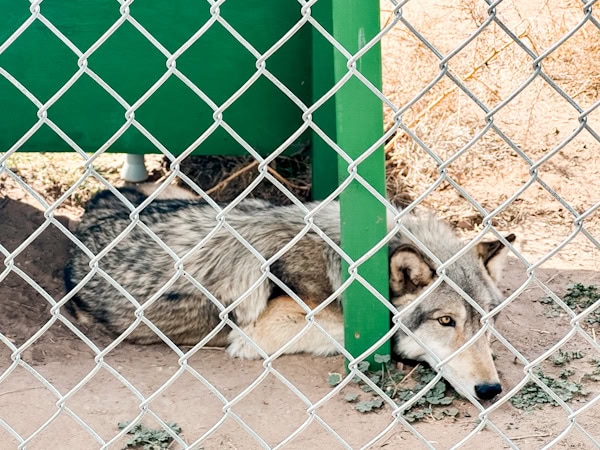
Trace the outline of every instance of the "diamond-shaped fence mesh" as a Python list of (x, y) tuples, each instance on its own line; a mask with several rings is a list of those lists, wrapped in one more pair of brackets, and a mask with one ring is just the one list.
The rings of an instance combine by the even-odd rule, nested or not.
[[(596, 335), (599, 319), (599, 160), (600, 21), (593, 1), (522, 2), (505, 0), (344, 2), (337, 0), (250, 2), (227, 0), (198, 2), (90, 1), (0, 1), (0, 254), (1, 345), (0, 432), (4, 448), (238, 448), (482, 448), (599, 448), (600, 350)], [(151, 191), (138, 198), (117, 189), (119, 166), (108, 152), (157, 153), (164, 159)], [(208, 159), (198, 177), (185, 170), (192, 154), (248, 155), (246, 166), (232, 168), (215, 187), (205, 186)], [(311, 143), (315, 204), (298, 198), (297, 170), (283, 174), (277, 163), (296, 156)], [(118, 207), (101, 214), (84, 234), (75, 231), (87, 199), (102, 188)], [(91, 314), (100, 322), (78, 320), (67, 311), (78, 297), (101, 298), (108, 292), (118, 303)], [(197, 208), (162, 227), (156, 215), (176, 214), (186, 201), (167, 200), (175, 182)], [(86, 261), (65, 293), (62, 277), (69, 251)], [(249, 201), (267, 184), (285, 206), (273, 208)], [(245, 174), (253, 176), (224, 202), (216, 198), (219, 189)], [(190, 338), (181, 338), (177, 317), (206, 328)], [(260, 316), (271, 314), (274, 337), (262, 340)], [(454, 228), (454, 235), (422, 211), (429, 208)], [(509, 256), (501, 276), (494, 261), (505, 247)], [(345, 336), (338, 302), (344, 296)], [(287, 298), (287, 306), (278, 313), (278, 298)], [(388, 280), (387, 247), (393, 250)], [(391, 355), (418, 361), (391, 362)]]

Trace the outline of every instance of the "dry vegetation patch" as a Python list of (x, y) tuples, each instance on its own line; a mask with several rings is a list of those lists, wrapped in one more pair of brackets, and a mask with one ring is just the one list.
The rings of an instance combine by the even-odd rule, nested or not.
[[(519, 43), (492, 21), (467, 45), (447, 61), (449, 71), (476, 99), (475, 101), (445, 75), (423, 95), (421, 91), (441, 73), (440, 60), (419, 38), (400, 22), (382, 41), (384, 60), (384, 91), (399, 109), (410, 105), (401, 116), (401, 122), (411, 131), (400, 130), (386, 146), (390, 197), (397, 195), (398, 178), (414, 198), (440, 177), (440, 166), (429, 153), (434, 154), (445, 162), (448, 177), (489, 212), (501, 205), (531, 179), (531, 167), (551, 152), (556, 152), (538, 167), (537, 174), (542, 183), (535, 181), (496, 217), (495, 223), (502, 229), (520, 230), (522, 235), (539, 232), (539, 221), (551, 225), (555, 234), (565, 237), (572, 229), (573, 213), (555, 197), (560, 197), (573, 208), (573, 212), (582, 213), (597, 201), (597, 187), (586, 182), (600, 169), (597, 153), (600, 145), (596, 137), (584, 130), (571, 139), (571, 134), (580, 127), (579, 112), (571, 103), (576, 101), (584, 111), (597, 101), (600, 60), (596, 57), (600, 40), (600, 30), (590, 20), (557, 48), (552, 48), (584, 18), (581, 3), (575, 0), (566, 2), (502, 2), (496, 7), (497, 18), (519, 38)], [(409, 2), (403, 9), (402, 17), (421, 33), (443, 56), (450, 54), (486, 22), (489, 16), (484, 2), (472, 1), (436, 3)], [(444, 182), (423, 202), (468, 232), (476, 230), (482, 217), (449, 182)], [(542, 70), (557, 86), (559, 91), (538, 76), (524, 89), (519, 89), (534, 74), (533, 61), (523, 47), (539, 54), (549, 53), (542, 61)], [(382, 9), (382, 22), (393, 21), (393, 13), (385, 0)], [(599, 232), (597, 215), (592, 215), (585, 225), (590, 231)], [(598, 115), (594, 112), (588, 115), (588, 125), (598, 128)], [(487, 127), (486, 113), (481, 105), (493, 114), (493, 127)], [(387, 110), (387, 127), (394, 126), (393, 111)]]

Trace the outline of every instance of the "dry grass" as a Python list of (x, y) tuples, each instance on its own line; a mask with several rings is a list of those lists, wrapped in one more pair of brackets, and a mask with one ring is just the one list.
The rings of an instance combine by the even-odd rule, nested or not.
[[(235, 198), (259, 177), (258, 162), (251, 156), (230, 157), (216, 156), (197, 156), (185, 159), (181, 166), (181, 170), (217, 202), (229, 202)], [(281, 156), (271, 163), (267, 169), (268, 173), (289, 191), (300, 200), (305, 201), (310, 200), (310, 183), (311, 177), (309, 151), (304, 151), (296, 155), (290, 156)], [(248, 197), (265, 199), (277, 204), (288, 204), (292, 201), (273, 183), (265, 178), (251, 191)]]
[[(25, 153), (17, 152), (7, 158), (6, 165), (16, 176), (26, 183), (42, 198), (50, 204), (57, 200), (69, 189), (83, 177), (85, 173), (83, 165), (84, 161), (79, 155), (72, 153)], [(79, 216), (83, 211), (83, 204), (93, 195), (104, 188), (103, 183), (97, 178), (93, 176), (87, 176), (73, 194), (61, 205), (61, 209), (75, 216)], [(93, 166), (97, 173), (112, 185), (119, 186), (125, 184), (120, 178), (120, 172), (123, 161), (123, 155), (104, 154), (95, 160)], [(0, 193), (4, 196), (9, 196), (16, 200), (25, 200), (32, 203), (38, 203), (13, 178), (4, 173), (0, 177)], [(157, 155), (146, 155), (146, 163), (151, 179), (155, 179), (163, 173), (161, 166), (162, 157)]]
[[(388, 188), (393, 198), (400, 179), (411, 196), (419, 195), (440, 177), (439, 166), (423, 147), (427, 148), (444, 161), (461, 152), (474, 136), (486, 126), (485, 112), (446, 76), (402, 114), (402, 121), (422, 143), (400, 131), (387, 147)], [(496, 23), (490, 23), (473, 41), (448, 61), (449, 70), (490, 111), (513, 94), (532, 73), (532, 59)], [(493, 115), (494, 124), (534, 162), (563, 141), (578, 124), (578, 112), (550, 86), (539, 77), (514, 99)], [(447, 167), (447, 175), (489, 211), (500, 205), (530, 179), (529, 166), (498, 133), (488, 130), (480, 139)], [(382, 41), (384, 68), (384, 91), (398, 108), (408, 104), (440, 73), (439, 59), (400, 22)], [(585, 109), (598, 98), (600, 30), (589, 22), (543, 61), (543, 70), (563, 90)], [(539, 54), (547, 51), (584, 17), (580, 2), (573, 0), (566, 2), (548, 0), (544, 3), (504, 1), (497, 8), (498, 17), (528, 48)], [(409, 2), (403, 9), (403, 17), (445, 56), (453, 51), (484, 23), (488, 16), (485, 3), (475, 0), (445, 2)], [(580, 212), (590, 207), (597, 199), (597, 193), (586, 187), (586, 183), (600, 167), (594, 153), (588, 150), (600, 144), (585, 131), (540, 168), (540, 177), (551, 185), (556, 192)], [(531, 187), (497, 217), (497, 225), (503, 229), (530, 224), (541, 219), (569, 228), (572, 218), (559, 203), (535, 182)], [(449, 183), (444, 183), (423, 202), (466, 230), (476, 229), (482, 217)], [(392, 20), (390, 2), (382, 0), (382, 24)], [(387, 125), (393, 125), (392, 111), (386, 111)], [(597, 116), (589, 116), (598, 125)]]

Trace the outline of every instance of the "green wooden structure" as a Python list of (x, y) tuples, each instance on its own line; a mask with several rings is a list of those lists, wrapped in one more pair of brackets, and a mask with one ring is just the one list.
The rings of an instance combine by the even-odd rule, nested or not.
[[(116, 91), (129, 107), (135, 104), (134, 117), (173, 154), (180, 154), (214, 123), (214, 110), (173, 75), (142, 104), (138, 101), (167, 72), (167, 56), (128, 22), (124, 22), (108, 40), (88, 55), (88, 50), (121, 16), (117, 0), (71, 0), (41, 3), (41, 14), (82, 52), (86, 52), (88, 67)], [(47, 116), (85, 151), (95, 152), (125, 124), (127, 107), (121, 104), (85, 73), (62, 96), (55, 95), (79, 70), (77, 54), (50, 31), (40, 20), (36, 20), (12, 44), (4, 44), (32, 14), (28, 0), (0, 0), (0, 68), (17, 80), (43, 104), (48, 104)], [(257, 59), (219, 23), (214, 23), (176, 59), (176, 67), (218, 106), (237, 92), (256, 71)], [(347, 59), (310, 24), (306, 24), (266, 61), (267, 69), (306, 105), (311, 105), (347, 73)], [(260, 154), (269, 155), (302, 125), (302, 110), (265, 77), (261, 77), (223, 112), (223, 120)], [(352, 77), (336, 94), (313, 113), (313, 121), (351, 157), (356, 158), (379, 138), (383, 132), (382, 102), (357, 79)], [(259, 53), (265, 52), (301, 19), (301, 4), (295, 0), (228, 0), (219, 7), (220, 15)], [(173, 53), (212, 18), (209, 2), (145, 0), (131, 3), (130, 15), (154, 37), (166, 52)], [(375, 0), (321, 0), (311, 7), (311, 14), (345, 49), (354, 54), (379, 31), (379, 2)], [(342, 247), (352, 258), (359, 258), (386, 234), (385, 208), (364, 188), (354, 181), (341, 193), (342, 221)], [(360, 355), (390, 329), (388, 310), (355, 281), (345, 294), (346, 346), (352, 355)], [(38, 120), (38, 108), (4, 76), (0, 77), (0, 153), (9, 150)], [(326, 198), (348, 175), (348, 164), (317, 135), (306, 131), (286, 150), (292, 152), (311, 143), (313, 159), (313, 197)], [(194, 149), (195, 154), (240, 155), (247, 151), (222, 128), (218, 128)], [(156, 153), (159, 149), (131, 125), (106, 151), (134, 154)], [(71, 151), (70, 147), (45, 124), (17, 150), (27, 152)], [(387, 297), (387, 251), (383, 249), (359, 267), (359, 273)], [(382, 147), (359, 166), (359, 173), (381, 193), (385, 193), (384, 155)], [(380, 50), (378, 44), (357, 62), (361, 72), (376, 86), (381, 86)], [(388, 343), (376, 352), (389, 354)]]

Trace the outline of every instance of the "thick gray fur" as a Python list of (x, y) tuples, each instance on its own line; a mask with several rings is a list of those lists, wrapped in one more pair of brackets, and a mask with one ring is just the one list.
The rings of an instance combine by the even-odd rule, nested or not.
[[(227, 224), (246, 240), (264, 259), (258, 257), (216, 220), (217, 212), (203, 201), (192, 199), (157, 199), (144, 209), (139, 218), (182, 260), (186, 276), (176, 277), (176, 261), (138, 224), (99, 261), (99, 269), (112, 279), (113, 284), (97, 272), (66, 305), (77, 318), (94, 318), (116, 336), (124, 332), (136, 321), (136, 307), (131, 298), (143, 305), (168, 283), (175, 280), (152, 304), (148, 304), (143, 314), (177, 345), (194, 345), (220, 326), (222, 309), (244, 297), (228, 315), (254, 341), (253, 345), (241, 334), (227, 326), (209, 340), (208, 345), (228, 345), (229, 355), (248, 358), (259, 358), (258, 347), (271, 354), (285, 346), (289, 353), (307, 351), (317, 355), (333, 354), (340, 348), (328, 337), (314, 328), (297, 339), (306, 322), (304, 312), (277, 283), (268, 278), (258, 282), (264, 274), (260, 266), (296, 237), (306, 226), (302, 210), (296, 206), (274, 206), (261, 200), (244, 200), (225, 216)], [(499, 279), (506, 250), (500, 242), (479, 244), (445, 269), (446, 275), (477, 303), (478, 309), (466, 301), (445, 281), (414, 305), (413, 300), (436, 279), (438, 266), (407, 238), (398, 234), (389, 242), (390, 260), (390, 300), (402, 313), (401, 319), (412, 335), (399, 330), (394, 335), (394, 352), (403, 357), (427, 362), (435, 366), (440, 360), (447, 360), (442, 374), (462, 393), (488, 400), (502, 391), (488, 339), (481, 333), (481, 310), (488, 312), (499, 304), (502, 297), (495, 283)], [(309, 231), (291, 248), (270, 265), (269, 272), (312, 308), (327, 299), (341, 284), (341, 263), (338, 254), (313, 231)], [(98, 194), (89, 203), (75, 234), (95, 256), (107, 248), (131, 223), (131, 210), (107, 190)], [(465, 247), (447, 225), (428, 213), (406, 215), (401, 223), (442, 262), (447, 261)], [(313, 217), (316, 224), (333, 242), (340, 243), (339, 205), (330, 201)], [(341, 302), (337, 299), (315, 317), (341, 346), (344, 339)], [(73, 290), (90, 272), (90, 258), (76, 247), (65, 271), (66, 290)], [(162, 340), (149, 327), (140, 323), (128, 336), (129, 340), (140, 343), (153, 343)], [(138, 191), (125, 188), (121, 193), (137, 206), (148, 197)], [(211, 294), (216, 304), (186, 277), (193, 279)], [(312, 203), (306, 206), (311, 211), (318, 204)], [(113, 283), (119, 284), (126, 293), (116, 288)], [(505, 238), (512, 243), (514, 235)]]
[[(205, 244), (186, 257), (183, 266), (186, 272), (205, 287), (225, 307), (235, 301), (261, 277), (261, 262), (225, 228), (221, 227)], [(142, 305), (175, 275), (175, 262), (141, 227), (135, 227), (119, 244), (101, 259), (99, 266)], [(340, 257), (316, 233), (309, 231), (298, 243), (271, 265), (270, 272), (308, 303), (315, 304), (327, 298), (341, 283)], [(181, 276), (144, 314), (176, 344), (195, 344), (218, 326), (220, 309), (187, 280)], [(153, 232), (181, 258), (215, 229), (217, 211), (201, 200), (158, 199), (145, 208), (140, 218)], [(226, 216), (226, 222), (241, 235), (267, 260), (305, 228), (304, 213), (296, 206), (274, 206), (264, 201), (248, 199), (243, 201)], [(121, 293), (100, 275), (96, 275), (78, 292), (71, 305), (72, 312), (86, 312), (116, 335), (125, 331), (135, 319), (135, 306)], [(104, 191), (90, 201), (76, 232), (77, 237), (96, 255), (103, 250), (130, 224), (130, 210), (110, 192)], [(486, 310), (496, 307), (501, 298), (476, 252), (472, 250), (448, 268), (447, 274)], [(402, 223), (442, 261), (449, 259), (465, 246), (448, 226), (428, 213), (407, 216)], [(238, 325), (243, 326), (255, 322), (270, 299), (281, 293), (280, 288), (270, 280), (266, 280), (253, 290), (251, 294), (234, 309), (230, 316)], [(444, 282), (432, 297), (403, 318), (403, 322), (411, 329), (418, 328), (434, 305), (459, 295)], [(339, 245), (340, 238), (338, 202), (329, 202), (315, 217), (316, 225)], [(89, 258), (77, 248), (65, 272), (67, 289), (71, 289), (90, 272)], [(156, 334), (143, 325), (134, 330), (128, 339), (141, 343), (160, 342)], [(123, 188), (122, 193), (136, 206), (147, 197), (135, 190)], [(399, 234), (389, 243), (390, 255), (400, 246), (412, 242)], [(481, 316), (470, 310), (468, 315), (475, 324)], [(227, 328), (213, 344), (224, 344)], [(391, 300), (398, 306), (404, 303), (400, 294)], [(308, 203), (306, 208), (311, 209), (317, 205)], [(397, 347), (396, 352), (402, 355), (404, 350)], [(474, 309), (466, 303), (467, 310)]]

